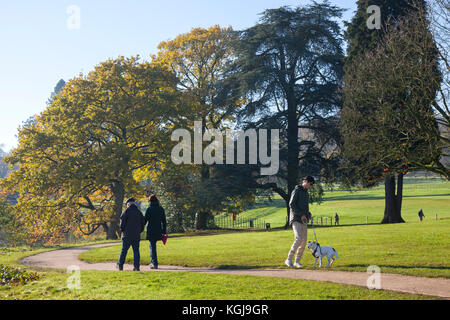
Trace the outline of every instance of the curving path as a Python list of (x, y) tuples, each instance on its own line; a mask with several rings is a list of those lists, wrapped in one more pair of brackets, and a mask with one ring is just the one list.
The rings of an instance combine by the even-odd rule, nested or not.
[[(218, 274), (264, 276), (295, 279), (332, 282), (334, 283), (352, 285), (367, 287), (367, 281), (371, 274), (360, 272), (352, 272), (321, 270), (277, 269), (220, 269), (197, 267), (190, 267), (170, 266), (160, 265), (158, 270), (151, 270), (146, 266), (142, 266), (141, 271), (162, 272), (173, 271), (196, 272)], [(82, 270), (107, 270), (116, 271), (115, 263), (111, 262), (105, 263), (89, 263), (78, 259), (78, 255), (85, 251), (95, 248), (121, 244), (115, 243), (108, 243), (94, 245), (61, 249), (38, 254), (21, 259), (22, 264), (38, 267), (46, 268), (65, 269), (72, 265), (78, 266)], [(407, 276), (395, 274), (385, 274), (381, 273), (381, 289), (416, 294), (421, 294), (441, 297), (450, 300), (450, 279), (442, 278), (431, 278)], [(124, 267), (124, 271), (132, 270), (133, 266), (127, 263)]]

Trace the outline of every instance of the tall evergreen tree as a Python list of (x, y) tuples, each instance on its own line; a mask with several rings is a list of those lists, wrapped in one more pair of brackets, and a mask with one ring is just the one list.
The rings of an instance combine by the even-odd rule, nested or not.
[[(420, 74), (414, 74), (420, 65), (431, 66), (435, 72), (427, 75), (435, 80), (441, 77), (437, 68), (437, 54), (429, 31), (424, 32), (422, 39), (408, 35), (409, 26), (414, 22), (412, 16), (419, 11), (425, 13), (425, 2), (421, 0), (417, 1), (376, 1), (360, 0), (358, 4), (358, 10), (348, 27), (346, 35), (349, 44), (347, 57), (344, 69), (344, 105), (341, 117), (341, 127), (344, 138), (344, 152), (349, 179), (348, 183), (361, 183), (366, 186), (371, 186), (384, 179), (385, 187), (385, 209), (383, 223), (404, 222), (401, 215), (403, 176), (410, 167), (411, 162), (423, 161), (426, 154), (432, 162), (437, 153), (430, 148), (433, 140), (423, 138), (409, 129), (417, 124), (419, 113), (431, 128), (435, 123), (431, 106), (434, 100), (436, 91), (435, 82)], [(369, 28), (367, 22), (371, 15), (367, 11), (368, 5), (377, 5), (380, 9), (380, 29)], [(409, 48), (405, 43), (412, 41), (427, 41), (426, 53), (411, 50), (406, 54), (402, 54)], [(395, 190), (397, 177), (397, 195)], [(430, 82), (429, 86), (422, 85)]]
[(329, 147), (335, 145), (336, 133), (337, 113), (341, 106), (338, 92), (342, 74), (342, 64), (343, 54), (341, 30), (336, 20), (341, 17), (342, 9), (325, 2), (294, 8), (283, 7), (276, 9), (265, 10), (258, 24), (240, 33), (237, 50), (238, 80), (241, 84), (247, 103), (241, 114), (241, 125), (246, 128), (273, 128), (280, 129), (280, 170), (276, 176), (262, 179), (265, 187), (269, 186), (286, 201), (287, 213), (290, 195), (304, 174), (318, 175), (328, 159)]
[[(369, 51), (373, 51), (379, 44), (384, 32), (385, 28), (390, 25), (395, 24), (398, 19), (406, 15), (409, 10), (413, 10), (417, 4), (425, 9), (425, 1), (421, 0), (414, 3), (410, 0), (357, 0), (357, 10), (350, 23), (346, 23), (346, 28), (345, 37), (348, 43), (346, 63), (350, 63), (353, 58)], [(380, 27), (371, 26), (369, 29), (368, 21), (379, 17), (373, 16), (379, 14)], [(379, 8), (379, 12), (368, 10), (372, 6)]]

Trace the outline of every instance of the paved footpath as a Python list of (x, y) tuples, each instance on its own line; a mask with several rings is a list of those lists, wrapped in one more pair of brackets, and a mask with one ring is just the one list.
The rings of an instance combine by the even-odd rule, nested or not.
[[(221, 269), (198, 267), (192, 267), (170, 266), (160, 265), (158, 270), (151, 270), (146, 266), (141, 266), (141, 271), (162, 272), (175, 271), (220, 274), (262, 276), (305, 280), (322, 281), (343, 284), (367, 287), (367, 281), (372, 274), (361, 272), (352, 272), (321, 270), (281, 269)], [(36, 267), (62, 269), (66, 270), (69, 266), (73, 265), (77, 266), (82, 270), (107, 270), (116, 271), (115, 264), (111, 262), (103, 263), (89, 263), (78, 259), (78, 255), (90, 249), (114, 245), (120, 245), (117, 243), (107, 243), (101, 244), (61, 249), (38, 254), (21, 259), (21, 263)], [(450, 279), (442, 278), (430, 278), (381, 273), (380, 289), (407, 293), (428, 295), (440, 297), (450, 300)], [(133, 266), (127, 263), (124, 267), (125, 271), (132, 270)]]

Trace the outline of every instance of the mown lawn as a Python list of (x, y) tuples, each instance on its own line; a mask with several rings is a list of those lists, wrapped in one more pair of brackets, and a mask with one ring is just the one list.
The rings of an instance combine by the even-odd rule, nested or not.
[[(376, 265), (380, 267), (382, 272), (408, 275), (432, 277), (450, 277), (450, 219), (437, 220), (429, 220), (421, 223), (413, 222), (401, 224), (348, 226), (320, 228), (315, 229), (319, 242), (323, 245), (332, 245), (338, 252), (339, 258), (333, 266), (333, 270), (360, 271), (365, 272), (370, 265)], [(188, 266), (200, 266), (224, 268), (284, 268), (284, 262), (293, 240), (293, 233), (290, 229), (276, 231), (248, 232), (228, 232), (221, 234), (169, 238), (165, 247), (158, 241), (158, 254), (160, 264)], [(116, 261), (120, 252), (120, 246), (114, 246), (87, 251), (80, 256), (84, 260), (92, 262)], [(144, 265), (150, 262), (148, 241), (141, 241), (141, 260)], [(302, 262), (306, 267), (311, 267), (314, 259), (309, 251), (305, 251)], [(309, 227), (308, 234), (309, 240), (314, 240), (313, 230)], [(126, 261), (132, 262), (131, 249)]]
[[(330, 245), (337, 249), (339, 256), (332, 270), (365, 271), (369, 265), (380, 266), (382, 272), (431, 277), (450, 277), (450, 184), (441, 182), (425, 183), (412, 182), (405, 185), (403, 208), (403, 216), (407, 224), (379, 225), (383, 214), (384, 203), (382, 187), (357, 192), (337, 191), (326, 193), (322, 205), (312, 204), (311, 209), (314, 216), (333, 216), (337, 210), (341, 218), (341, 227), (316, 227), (317, 237), (322, 245)], [(212, 299), (265, 300), (314, 299), (376, 300), (433, 299), (433, 297), (374, 290), (359, 287), (309, 281), (261, 277), (220, 275), (180, 272), (143, 272), (81, 271), (81, 289), (67, 289), (68, 273), (24, 267), (28, 270), (39, 272), (41, 279), (21, 285), (0, 285), (0, 299), (98, 299), (102, 300), (119, 299), (195, 300)], [(248, 232), (211, 232), (193, 236), (187, 235), (170, 235), (167, 245), (158, 244), (159, 264), (190, 266), (204, 266), (224, 268), (285, 268), (283, 263), (293, 240), (292, 230), (279, 230)], [(284, 225), (286, 210), (282, 199), (276, 199), (271, 203), (267, 202), (240, 215), (262, 218), (276, 227)], [(21, 257), (61, 247), (51, 247), (34, 249), (22, 248), (0, 248), (0, 264), (19, 266)], [(116, 262), (120, 252), (120, 245), (88, 251), (81, 258), (91, 262), (104, 261)], [(141, 241), (142, 265), (150, 263), (148, 241)], [(314, 258), (306, 250), (302, 263), (310, 269)], [(426, 217), (424, 222), (418, 223), (417, 212), (422, 207)], [(314, 236), (311, 227), (308, 232), (309, 240), (313, 240)], [(369, 216), (369, 225), (365, 225), (365, 216)], [(132, 253), (131, 249), (127, 259), (131, 263)], [(433, 219), (438, 213), (438, 220)]]
[[(0, 300), (30, 299), (35, 300), (206, 300), (353, 300), (409, 300), (438, 299), (430, 296), (405, 294), (380, 290), (371, 290), (360, 287), (310, 281), (284, 279), (265, 277), (217, 275), (182, 272), (156, 272), (80, 271), (80, 289), (69, 289), (68, 284), (69, 274), (63, 272), (39, 270), (40, 280), (18, 285), (0, 285)], [(0, 258), (0, 264), (8, 264), (17, 266), (19, 259), (27, 255), (52, 249), (46, 248), (36, 250), (22, 249), (4, 251)], [(34, 268), (26, 267), (30, 272)]]
[[(340, 191), (336, 189), (333, 191), (325, 191), (322, 204), (310, 204), (310, 210), (314, 216), (333, 217), (336, 211), (340, 218), (340, 225), (366, 224), (366, 216), (369, 223), (380, 223), (383, 217), (384, 209), (384, 186), (379, 186), (372, 189), (353, 191)], [(450, 182), (422, 179), (405, 179), (403, 194), (402, 213), (404, 220), (409, 222), (418, 220), (418, 211), (422, 208), (425, 215), (425, 220), (435, 219), (436, 213), (438, 218), (450, 218)], [(271, 224), (271, 228), (281, 227), (285, 225), (287, 212), (285, 201), (276, 195), (271, 202), (265, 199), (258, 199), (255, 208), (247, 210), (239, 214), (238, 218), (245, 219), (259, 219)]]

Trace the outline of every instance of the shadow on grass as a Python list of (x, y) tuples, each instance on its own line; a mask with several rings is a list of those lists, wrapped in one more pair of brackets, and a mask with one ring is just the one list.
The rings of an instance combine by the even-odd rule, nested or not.
[(324, 202), (327, 201), (335, 201), (354, 200), (380, 200), (384, 199), (384, 194), (383, 196), (363, 195), (344, 195), (342, 196), (329, 196), (331, 197), (324, 196)]
[(228, 270), (242, 270), (259, 269), (263, 269), (268, 267), (266, 266), (259, 266), (237, 265), (221, 265), (216, 267), (215, 268), (215, 269)]
[(245, 209), (247, 210), (259, 208), (273, 207), (282, 208), (286, 208), (286, 202), (282, 199), (272, 199), (272, 201), (267, 200), (260, 202), (252, 203), (254, 204), (247, 206), (249, 207)]
[[(324, 198), (324, 202), (329, 201), (337, 201), (356, 200), (384, 200), (385, 196), (384, 195), (380, 196), (366, 195), (357, 195), (353, 194), (355, 195), (332, 196), (329, 197), (325, 196)], [(415, 198), (434, 197), (441, 197), (450, 196), (450, 194), (446, 193), (438, 193), (440, 194), (409, 195), (405, 195), (404, 193), (403, 198)]]

